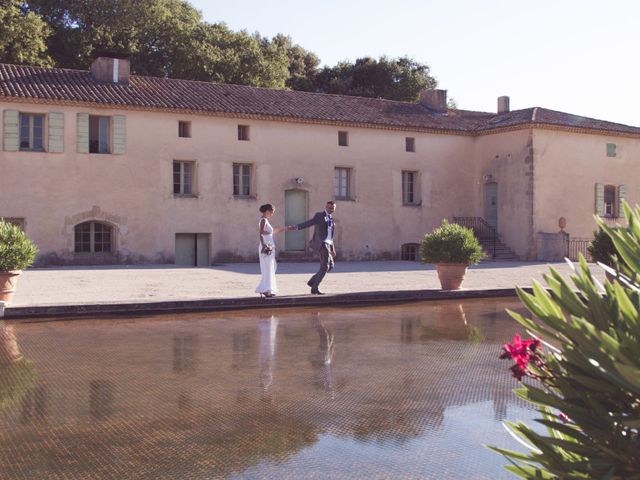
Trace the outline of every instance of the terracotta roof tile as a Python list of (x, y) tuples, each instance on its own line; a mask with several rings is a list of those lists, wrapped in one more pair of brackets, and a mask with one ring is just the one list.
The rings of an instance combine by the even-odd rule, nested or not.
[(449, 110), (448, 114), (435, 113), (420, 104), (379, 99), (271, 89), (205, 82), (131, 75), (129, 85), (100, 83), (94, 80), (89, 71), (56, 69), (0, 64), (0, 96), (54, 102), (82, 102), (115, 107), (127, 107), (244, 115), (253, 115), (309, 121), (380, 126), (411, 130), (429, 129), (472, 134), (479, 132), (531, 123), (600, 130), (640, 135), (640, 128), (602, 121), (539, 108), (514, 111), (498, 115), (490, 113), (459, 110)]

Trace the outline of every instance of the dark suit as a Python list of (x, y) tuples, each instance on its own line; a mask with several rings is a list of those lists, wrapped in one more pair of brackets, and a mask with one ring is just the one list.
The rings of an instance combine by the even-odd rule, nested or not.
[(311, 219), (296, 225), (297, 229), (303, 229), (315, 226), (312, 238), (309, 243), (312, 249), (320, 254), (320, 267), (318, 271), (307, 283), (312, 288), (317, 289), (327, 272), (333, 268), (334, 264), (333, 254), (335, 250), (333, 243), (325, 243), (327, 237), (329, 226), (333, 225), (333, 234), (335, 234), (335, 225), (333, 224), (332, 215), (326, 211), (322, 211), (316, 213)]

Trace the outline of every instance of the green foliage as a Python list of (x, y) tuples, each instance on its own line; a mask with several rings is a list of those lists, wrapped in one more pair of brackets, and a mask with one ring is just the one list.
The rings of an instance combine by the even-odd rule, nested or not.
[(602, 229), (599, 229), (594, 232), (594, 238), (587, 248), (594, 262), (600, 262), (610, 266), (613, 266), (615, 262), (613, 256), (617, 253), (613, 242), (610, 236)]
[(50, 29), (40, 16), (35, 13), (27, 11), (25, 2), (14, 0), (5, 0), (0, 3), (0, 62), (7, 63), (41, 66), (52, 66), (52, 59), (47, 55), (45, 42), (50, 33)]
[(223, 23), (210, 24), (204, 21), (200, 12), (185, 0), (32, 0), (28, 2), (12, 0), (0, 8), (0, 60), (8, 62), (38, 65), (55, 65), (62, 68), (86, 69), (96, 54), (115, 54), (128, 57), (134, 74), (228, 83), (273, 88), (290, 88), (296, 90), (381, 98), (404, 101), (415, 101), (422, 90), (434, 88), (438, 85), (428, 67), (407, 57), (374, 59), (367, 57), (319, 69), (320, 60), (316, 55), (293, 43), (290, 37), (280, 33), (271, 39), (245, 31), (233, 32)]
[[(491, 447), (508, 458), (513, 465), (506, 468), (522, 478), (623, 479), (640, 478), (640, 281), (640, 206), (633, 211), (625, 203), (624, 208), (629, 227), (609, 228), (598, 218), (599, 226), (611, 239), (623, 259), (619, 281), (604, 284), (604, 295), (582, 256), (575, 273), (570, 276), (573, 286), (553, 268), (545, 278), (547, 288), (534, 281), (532, 295), (518, 288), (519, 296), (534, 318), (527, 318), (514, 312), (509, 313), (527, 329), (560, 349), (545, 354), (546, 373), (536, 384), (525, 383), (515, 392), (518, 396), (537, 405), (541, 418), (536, 420), (547, 427), (547, 435), (537, 433), (524, 423), (509, 423), (508, 428), (532, 448), (527, 454)], [(564, 420), (558, 416), (560, 412), (567, 416)]]
[(31, 265), (35, 259), (38, 252), (37, 248), (20, 228), (10, 223), (4, 221), (0, 219), (0, 271), (22, 270)]
[(432, 233), (425, 235), (421, 243), (420, 251), (422, 263), (449, 263), (476, 264), (485, 256), (478, 240), (471, 229), (444, 220), (441, 226), (435, 229)]
[(327, 93), (371, 97), (402, 101), (417, 101), (421, 90), (437, 88), (437, 81), (430, 74), (429, 66), (417, 62), (407, 57), (403, 57), (392, 59), (382, 56), (378, 60), (368, 57), (357, 59), (355, 63), (343, 62), (339, 63), (334, 67), (326, 67), (316, 75), (315, 84), (315, 91)]

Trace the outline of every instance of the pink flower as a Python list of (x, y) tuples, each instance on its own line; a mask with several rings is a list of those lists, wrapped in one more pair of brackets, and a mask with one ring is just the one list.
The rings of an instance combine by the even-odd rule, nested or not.
[(510, 358), (517, 362), (511, 367), (512, 375), (520, 381), (527, 372), (527, 367), (530, 362), (534, 362), (539, 359), (536, 350), (539, 348), (540, 344), (539, 340), (535, 339), (527, 340), (522, 340), (519, 334), (513, 338), (513, 344), (505, 343), (503, 347), (503, 351), (499, 358), (503, 359)]

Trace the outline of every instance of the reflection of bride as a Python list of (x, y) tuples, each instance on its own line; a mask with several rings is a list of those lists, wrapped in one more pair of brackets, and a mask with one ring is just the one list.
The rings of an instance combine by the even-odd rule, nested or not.
[(260, 382), (264, 393), (268, 393), (273, 382), (273, 371), (275, 367), (276, 337), (278, 323), (278, 319), (274, 316), (270, 316), (272, 317), (260, 319), (258, 323), (259, 335), (259, 350)]

